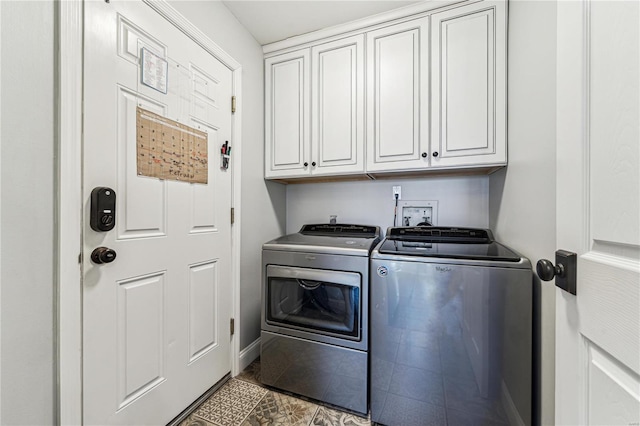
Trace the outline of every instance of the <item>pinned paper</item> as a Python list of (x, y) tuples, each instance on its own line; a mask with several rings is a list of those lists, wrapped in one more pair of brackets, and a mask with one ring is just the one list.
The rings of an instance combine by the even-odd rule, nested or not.
[(147, 49), (143, 48), (142, 51), (142, 83), (162, 93), (167, 94), (168, 68), (168, 61), (157, 55)]
[(208, 183), (208, 137), (207, 133), (161, 116), (138, 107), (136, 124), (137, 132), (137, 175), (196, 183)]

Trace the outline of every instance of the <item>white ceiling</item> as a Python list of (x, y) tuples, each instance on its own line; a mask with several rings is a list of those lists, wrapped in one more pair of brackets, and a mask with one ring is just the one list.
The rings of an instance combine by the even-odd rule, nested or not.
[(226, 6), (261, 45), (279, 41), (294, 36), (333, 26), (405, 6), (419, 1), (391, 0), (279, 0), (222, 0)]

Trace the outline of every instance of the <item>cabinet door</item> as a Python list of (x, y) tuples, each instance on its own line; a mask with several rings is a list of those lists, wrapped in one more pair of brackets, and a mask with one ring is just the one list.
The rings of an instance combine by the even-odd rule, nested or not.
[(311, 51), (312, 67), (312, 114), (311, 173), (315, 175), (320, 174), (335, 174), (364, 172), (364, 35), (355, 36), (312, 47)]
[(465, 166), (506, 163), (506, 1), (485, 1), (480, 3), (453, 9), (432, 15), (431, 30), (432, 54), (432, 107), (431, 166)]
[(304, 164), (309, 162), (310, 122), (310, 49), (306, 49), (265, 59), (265, 178), (273, 178), (309, 175), (309, 166)]
[(367, 33), (367, 171), (372, 171), (420, 169), (429, 165), (429, 156), (422, 157), (422, 153), (427, 153), (428, 142), (429, 98), (429, 68), (428, 18), (420, 18)]

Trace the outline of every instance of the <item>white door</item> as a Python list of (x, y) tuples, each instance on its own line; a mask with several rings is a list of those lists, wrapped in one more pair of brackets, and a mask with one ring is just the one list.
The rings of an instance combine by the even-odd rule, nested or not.
[[(85, 424), (165, 424), (230, 371), (230, 341), (229, 328), (231, 297), (231, 236), (230, 231), (231, 171), (220, 168), (220, 147), (226, 140), (231, 144), (231, 71), (141, 1), (89, 1), (85, 3), (84, 90), (84, 187), (83, 378), (83, 419)], [(142, 176), (137, 173), (137, 106), (204, 132), (208, 135), (208, 184), (193, 183)], [(117, 200), (115, 229), (98, 233), (89, 227), (90, 194), (93, 188), (105, 186), (115, 190)], [(141, 53), (143, 48), (166, 60), (167, 89), (164, 94), (162, 68), (150, 62), (141, 69)], [(115, 250), (117, 257), (112, 263), (96, 264), (90, 260), (91, 251), (100, 246)], [(140, 83), (144, 69), (146, 77), (156, 77), (155, 89)], [(163, 152), (176, 150), (168, 145), (162, 147)]]
[(310, 139), (310, 48), (297, 51), (265, 59), (265, 178), (271, 178), (309, 175), (311, 166)]
[(434, 14), (431, 18), (432, 95), (431, 150), (431, 167), (437, 167), (506, 163), (506, 34), (507, 8), (506, 1), (495, 1), (484, 1)]
[(354, 36), (311, 47), (312, 77), (312, 105), (311, 173), (315, 175), (364, 172), (364, 35)]
[(577, 252), (577, 296), (556, 288), (556, 424), (561, 425), (637, 425), (640, 421), (640, 109), (639, 101), (640, 93), (640, 4), (636, 1), (590, 1), (562, 2), (558, 3), (557, 108), (557, 248)]
[(367, 38), (367, 171), (405, 170), (426, 168), (429, 164), (428, 148), (429, 132), (429, 22), (428, 18), (422, 18), (368, 32)]

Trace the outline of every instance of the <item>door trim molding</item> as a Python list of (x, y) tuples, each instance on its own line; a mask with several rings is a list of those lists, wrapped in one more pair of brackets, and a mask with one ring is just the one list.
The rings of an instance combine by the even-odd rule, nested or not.
[[(589, 251), (588, 237), (589, 233), (589, 111), (590, 93), (589, 78), (590, 68), (589, 51), (590, 47), (589, 0), (582, 0), (574, 2), (558, 2), (557, 10), (556, 93), (556, 229), (563, 232), (556, 232), (556, 247), (574, 251), (581, 257)], [(582, 358), (586, 352), (582, 350), (575, 354), (574, 350), (585, 345), (584, 336), (574, 335), (560, 325), (577, 310), (577, 300), (556, 287), (555, 304), (556, 319), (555, 330), (555, 361), (556, 371), (563, 371), (563, 377), (574, 377), (581, 382), (585, 377), (586, 360)], [(555, 410), (554, 419), (556, 424), (567, 424), (575, 421), (575, 415), (580, 416), (584, 411), (586, 396), (583, 392), (575, 393), (557, 373), (554, 378), (555, 384)], [(575, 205), (580, 206), (578, 216), (565, 217), (558, 212), (575, 210)], [(558, 355), (569, 353), (579, 358), (568, 364)], [(571, 158), (576, 162), (566, 162)], [(581, 418), (581, 425), (586, 420)]]
[[(57, 386), (56, 399), (58, 424), (82, 424), (82, 269), (81, 265), (83, 218), (82, 181), (83, 45), (83, 0), (58, 1), (57, 20), (58, 73), (57, 78), (58, 102), (57, 180), (56, 184), (57, 202), (56, 211), (58, 222), (56, 233), (56, 280), (57, 296), (55, 306), (57, 325), (56, 341), (57, 361)], [(242, 111), (241, 80), (242, 66), (205, 34), (164, 0), (141, 0), (232, 71), (233, 81), (232, 95), (236, 97), (237, 109), (232, 118), (232, 142), (235, 154), (232, 160), (232, 207), (240, 212), (241, 190), (241, 121)], [(236, 319), (237, 329), (240, 329), (240, 271), (241, 215), (237, 214), (231, 230), (233, 306), (231, 315)], [(240, 337), (237, 333), (231, 340), (231, 375), (237, 375), (239, 366)]]
[(58, 1), (58, 29), (57, 33), (58, 55), (58, 107), (57, 172), (56, 192), (58, 224), (56, 229), (57, 257), (56, 283), (57, 291), (56, 309), (57, 317), (57, 388), (58, 424), (82, 424), (82, 263), (80, 258), (82, 250), (82, 122), (83, 0)]
[(202, 31), (188, 20), (174, 8), (164, 0), (141, 0), (147, 5), (158, 13), (166, 20), (171, 23), (201, 47), (233, 71), (240, 68), (242, 66), (236, 61), (214, 42)]

